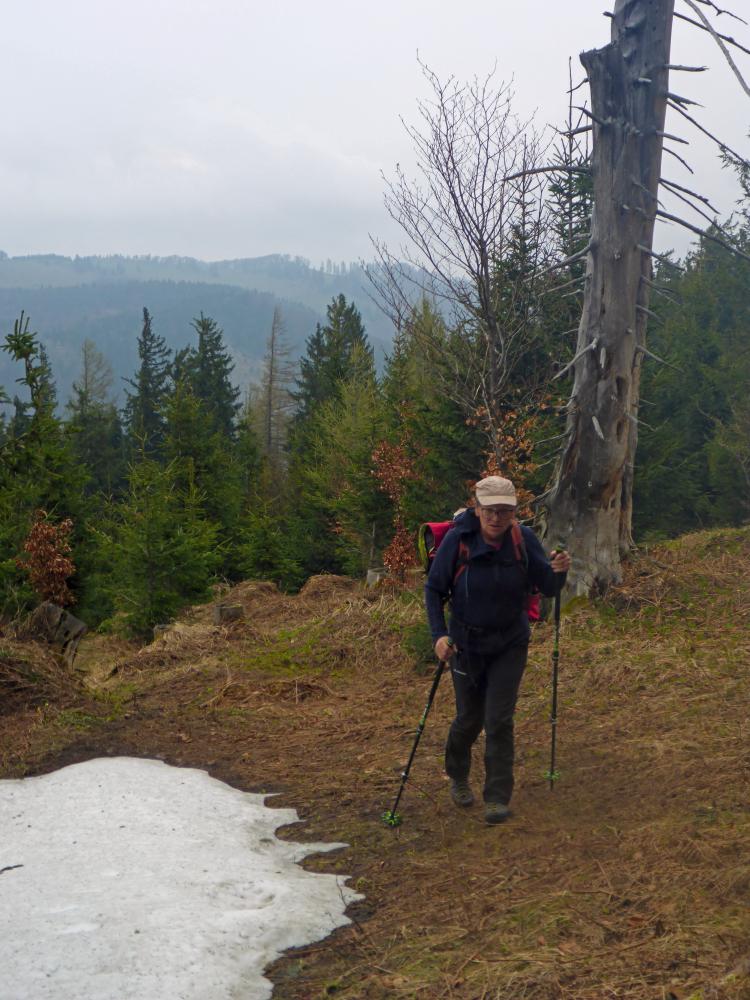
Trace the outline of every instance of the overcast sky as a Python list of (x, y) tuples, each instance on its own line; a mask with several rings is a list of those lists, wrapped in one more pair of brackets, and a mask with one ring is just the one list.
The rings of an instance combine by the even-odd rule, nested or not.
[[(290, 252), (314, 262), (370, 257), (369, 233), (399, 243), (382, 205), (382, 171), (390, 175), (396, 162), (410, 164), (410, 146), (399, 117), (415, 121), (417, 99), (426, 93), (416, 53), (442, 77), (484, 75), (497, 64), (497, 80), (513, 78), (519, 115), (537, 111), (539, 124), (564, 122), (569, 55), (580, 80), (578, 52), (607, 43), (611, 23), (601, 15), (607, 0), (465, 0), (462, 4), (401, 0), (366, 4), (350, 0), (130, 0), (127, 4), (110, 0), (18, 0), (5, 5), (0, 43), (0, 78), (3, 100), (0, 170), (1, 248), (11, 255), (28, 253), (189, 255), (209, 260)], [(672, 62), (710, 64), (710, 74), (679, 74), (671, 88), (706, 103), (705, 124), (746, 152), (750, 105), (709, 36), (677, 22)], [(701, 189), (715, 198), (722, 213), (730, 213), (738, 193), (734, 179), (720, 169), (713, 147), (695, 141), (690, 155)], [(669, 156), (665, 173), (693, 187), (687, 171)], [(660, 234), (659, 244), (685, 248), (686, 239), (673, 230)], [(730, 35), (750, 39), (750, 29), (722, 18)], [(727, 0), (721, 6), (746, 7), (745, 0)], [(738, 58), (750, 76), (750, 57)]]

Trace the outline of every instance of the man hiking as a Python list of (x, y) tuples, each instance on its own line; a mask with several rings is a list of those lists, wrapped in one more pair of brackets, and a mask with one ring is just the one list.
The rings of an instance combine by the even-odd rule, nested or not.
[[(492, 475), (475, 485), (475, 506), (459, 514), (437, 550), (425, 584), (425, 603), (436, 656), (450, 662), (456, 701), (456, 716), (450, 728), (445, 751), (445, 770), (451, 780), (451, 796), (456, 806), (472, 806), (475, 798), (468, 782), (472, 747), (484, 727), (485, 733), (485, 820), (491, 824), (503, 822), (510, 815), (509, 804), (513, 789), (514, 732), (513, 721), (518, 691), (527, 660), (530, 630), (526, 607), (531, 587), (551, 598), (564, 583), (571, 556), (560, 550), (549, 560), (532, 530), (514, 521), (517, 499), (512, 481)], [(444, 604), (451, 599), (450, 628), (446, 628)]]

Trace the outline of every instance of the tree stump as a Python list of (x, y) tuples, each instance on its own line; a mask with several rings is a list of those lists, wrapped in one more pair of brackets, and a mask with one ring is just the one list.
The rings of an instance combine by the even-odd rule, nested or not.
[(245, 618), (243, 606), (239, 605), (234, 605), (221, 603), (215, 606), (213, 610), (213, 623), (216, 625), (229, 623), (235, 621), (241, 621)]
[(366, 585), (368, 588), (375, 587), (383, 580), (387, 577), (388, 573), (387, 569), (383, 567), (379, 568), (371, 568), (367, 570), (366, 581)]
[(63, 608), (50, 602), (44, 602), (33, 611), (30, 621), (30, 631), (35, 637), (43, 640), (56, 649), (66, 666), (72, 668), (80, 640), (87, 631), (87, 627), (85, 623), (68, 612)]

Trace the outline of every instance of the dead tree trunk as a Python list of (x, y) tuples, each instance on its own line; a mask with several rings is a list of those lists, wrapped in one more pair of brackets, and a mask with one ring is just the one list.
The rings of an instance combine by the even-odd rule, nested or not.
[(594, 202), (583, 308), (574, 367), (574, 383), (568, 407), (567, 439), (548, 501), (547, 539), (565, 539), (574, 559), (569, 585), (575, 593), (591, 593), (621, 579), (621, 559), (631, 547), (633, 468), (636, 447), (640, 370), (643, 355), (648, 314), (652, 241), (663, 146), (674, 0), (617, 0), (612, 22), (612, 41), (607, 47), (580, 55), (590, 81)]

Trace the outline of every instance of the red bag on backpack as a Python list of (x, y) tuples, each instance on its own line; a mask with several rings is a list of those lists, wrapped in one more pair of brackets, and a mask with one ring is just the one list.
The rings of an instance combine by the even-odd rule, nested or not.
[[(417, 545), (424, 571), (428, 572), (437, 550), (448, 532), (454, 527), (454, 520), (438, 522), (427, 522), (421, 525), (418, 531)], [(526, 568), (528, 564), (528, 560), (520, 524), (514, 519), (511, 524), (511, 532), (516, 560)], [(530, 590), (527, 595), (525, 609), (530, 623), (540, 620), (540, 594), (534, 590)], [(468, 551), (465, 545), (460, 543), (456, 572), (454, 576), (454, 584), (468, 564)]]

